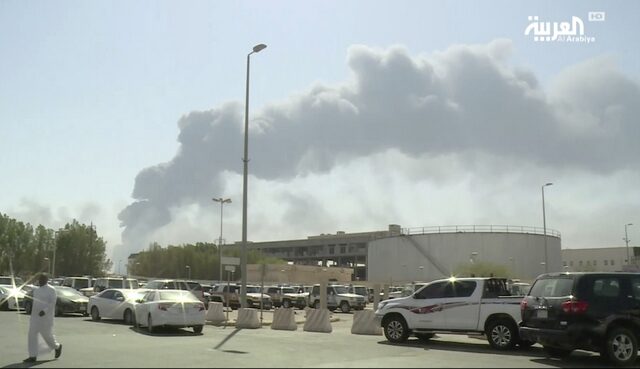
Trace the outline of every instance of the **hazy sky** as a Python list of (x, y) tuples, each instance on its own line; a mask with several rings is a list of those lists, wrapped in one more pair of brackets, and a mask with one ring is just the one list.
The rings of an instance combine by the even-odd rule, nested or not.
[[(73, 219), (94, 223), (117, 260), (156, 241), (162, 244), (215, 240), (219, 237), (220, 207), (211, 197), (232, 197), (233, 203), (225, 206), (224, 237), (228, 242), (240, 241), (242, 221), (242, 157), (246, 56), (254, 44), (265, 43), (269, 48), (251, 57), (250, 159), (248, 240), (256, 241), (301, 238), (322, 233), (384, 230), (391, 223), (409, 227), (479, 224), (542, 226), (541, 184), (554, 182), (545, 189), (547, 227), (561, 232), (563, 248), (623, 246), (624, 223), (637, 223), (628, 229), (632, 245), (640, 239), (640, 49), (639, 2), (633, 1), (203, 1), (52, 1), (0, 1), (0, 211), (24, 221), (56, 228)], [(534, 14), (543, 22), (571, 22), (573, 15), (584, 21), (584, 35), (596, 38), (592, 43), (538, 42), (524, 32)], [(590, 11), (606, 12), (603, 22), (589, 22)]]

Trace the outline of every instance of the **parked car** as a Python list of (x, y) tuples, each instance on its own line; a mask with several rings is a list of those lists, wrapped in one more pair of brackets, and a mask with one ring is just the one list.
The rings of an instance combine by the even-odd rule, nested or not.
[(151, 334), (156, 328), (161, 326), (180, 327), (191, 327), (195, 333), (201, 333), (205, 323), (205, 318), (206, 312), (204, 304), (195, 297), (191, 292), (183, 290), (167, 290), (162, 289), (147, 291), (142, 298), (136, 301), (135, 309), (136, 323), (136, 327), (146, 327)]
[(189, 290), (205, 304), (208, 304), (208, 296), (206, 296), (203, 287), (199, 282), (195, 281), (185, 281), (187, 285)]
[[(233, 284), (221, 284), (215, 287), (211, 295), (211, 301), (224, 303), (222, 305), (236, 309), (241, 307), (240, 296), (240, 292), (241, 286)], [(261, 293), (259, 286), (247, 285), (247, 306), (253, 308), (260, 308), (260, 301), (262, 298), (262, 305), (263, 309), (270, 310), (273, 305), (271, 298), (268, 294)]]
[[(351, 311), (351, 309), (359, 310), (363, 310), (365, 306), (365, 300), (364, 296), (354, 294), (349, 292), (347, 287), (340, 285), (327, 285), (327, 308), (332, 311), (336, 310), (338, 307), (342, 312), (347, 313)], [(308, 306), (318, 309), (320, 306), (320, 285), (314, 285), (309, 295)]]
[(576, 349), (598, 352), (616, 366), (635, 366), (636, 362), (640, 332), (640, 273), (617, 273), (550, 273), (539, 276), (533, 284), (528, 294), (521, 302), (522, 320), (520, 327), (520, 335), (525, 339), (539, 343), (550, 356), (559, 357), (567, 356)]
[[(57, 296), (55, 311), (55, 315), (58, 316), (74, 313), (79, 313), (84, 316), (88, 316), (87, 307), (89, 299), (78, 291), (70, 287), (60, 286), (53, 286)], [(26, 294), (24, 305), (26, 314), (31, 314), (33, 298), (33, 293), (34, 289), (33, 289)]]
[(303, 309), (307, 305), (307, 301), (308, 293), (299, 293), (297, 289), (293, 287), (285, 286), (268, 286), (264, 288), (264, 292), (270, 296), (272, 302), (274, 307), (282, 307), (286, 308), (295, 307), (299, 309)]
[(79, 291), (83, 289), (93, 287), (94, 279), (90, 277), (65, 277), (62, 283), (62, 286), (70, 287), (75, 289)]
[(509, 290), (512, 296), (526, 296), (532, 284), (520, 282), (515, 282), (510, 284), (509, 285)]
[(106, 289), (138, 289), (139, 285), (137, 279), (131, 278), (109, 277), (103, 278), (97, 278), (93, 288), (97, 292), (101, 292)]
[[(367, 287), (362, 285), (350, 285), (348, 286), (347, 286), (349, 294), (350, 293), (360, 295), (364, 297), (365, 299), (365, 307), (367, 302), (369, 302), (369, 291)], [(373, 295), (371, 295), (372, 300), (373, 299)]]
[(0, 286), (5, 286), (16, 287), (20, 288), (24, 283), (22, 279), (20, 277), (10, 276), (0, 276)]
[(19, 310), (23, 308), (25, 299), (25, 293), (21, 289), (5, 286), (0, 286), (0, 310)]
[(92, 320), (98, 321), (104, 318), (110, 319), (123, 320), (126, 325), (133, 325), (135, 322), (135, 309), (136, 301), (142, 298), (147, 290), (135, 289), (107, 289), (89, 298), (88, 309), (90, 313)]
[(391, 343), (400, 343), (406, 341), (411, 334), (422, 340), (428, 340), (433, 337), (435, 332), (450, 332), (474, 334), (479, 333), (485, 334), (490, 345), (494, 348), (500, 350), (512, 349), (515, 345), (530, 346), (530, 342), (521, 341), (518, 332), (518, 323), (520, 319), (520, 297), (510, 297), (506, 285), (506, 279), (492, 278), (452, 278), (430, 282), (409, 297), (385, 300), (380, 303), (375, 314), (380, 319), (385, 336)]

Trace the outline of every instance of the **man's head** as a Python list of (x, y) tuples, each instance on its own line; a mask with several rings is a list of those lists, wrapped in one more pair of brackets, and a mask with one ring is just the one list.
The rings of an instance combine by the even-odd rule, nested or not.
[(45, 273), (41, 273), (38, 277), (38, 282), (39, 286), (44, 286), (48, 283), (48, 279), (49, 279), (47, 274)]

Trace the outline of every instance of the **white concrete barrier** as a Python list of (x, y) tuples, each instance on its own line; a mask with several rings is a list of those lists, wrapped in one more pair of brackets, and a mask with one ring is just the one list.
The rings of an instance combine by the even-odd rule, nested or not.
[(351, 334), (370, 335), (382, 335), (382, 329), (377, 318), (372, 310), (363, 310), (361, 311), (356, 311), (353, 318), (353, 322), (351, 330)]
[(292, 331), (297, 330), (297, 325), (295, 320), (295, 316), (293, 308), (279, 308), (274, 310), (273, 316), (273, 320), (271, 325), (271, 329), (280, 330), (288, 330)]
[(236, 323), (236, 328), (245, 328), (252, 329), (261, 328), (261, 324), (258, 317), (258, 310), (254, 308), (239, 308), (238, 311), (238, 315)]
[(332, 332), (332, 328), (330, 320), (330, 314), (329, 310), (325, 309), (313, 309), (313, 308), (308, 311), (304, 325), (303, 331), (315, 332), (330, 333)]
[(218, 302), (209, 302), (209, 304), (206, 315), (205, 319), (213, 324), (221, 324), (227, 320), (223, 310), (224, 308), (222, 303)]

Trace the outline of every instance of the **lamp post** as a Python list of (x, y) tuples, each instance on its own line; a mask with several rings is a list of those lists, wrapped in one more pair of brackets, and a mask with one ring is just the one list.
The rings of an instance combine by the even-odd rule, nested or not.
[(53, 247), (53, 255), (51, 265), (52, 263), (51, 270), (51, 278), (55, 278), (56, 257), (57, 245), (57, 244), (59, 240), (59, 235), (60, 233), (64, 233), (68, 231), (68, 229), (60, 229), (56, 231), (55, 232), (55, 238)]
[(222, 246), (223, 224), (223, 207), (225, 203), (230, 203), (232, 202), (230, 198), (224, 199), (221, 197), (219, 198), (213, 198), (212, 200), (215, 202), (219, 202), (220, 204), (221, 215), (220, 218), (220, 235), (218, 245), (219, 272), (219, 280), (221, 281), (223, 280), (222, 255)]
[(544, 243), (544, 261), (545, 273), (549, 272), (548, 271), (548, 257), (547, 244), (546, 223), (545, 210), (544, 189), (546, 186), (550, 186), (554, 184), (552, 183), (546, 183), (541, 187), (542, 191), (542, 199), (543, 217), (543, 221)]
[(630, 265), (631, 260), (630, 258), (629, 245), (629, 241), (628, 236), (627, 227), (633, 225), (632, 223), (627, 223), (629, 224), (625, 224), (625, 238), (624, 238), (626, 245), (627, 261), (627, 265)]
[(241, 295), (240, 293), (241, 307), (246, 308), (247, 259), (247, 202), (248, 168), (248, 140), (249, 88), (250, 64), (250, 57), (253, 53), (257, 53), (266, 48), (266, 44), (257, 44), (247, 56), (246, 86), (245, 113), (244, 141), (243, 174), (243, 210), (241, 256)]
[(47, 257), (45, 257), (44, 259), (44, 263), (45, 261), (47, 265), (47, 273), (49, 274), (51, 270), (50, 259)]
[(185, 266), (185, 267), (187, 271), (187, 279), (190, 280), (191, 278), (191, 267), (188, 265)]

